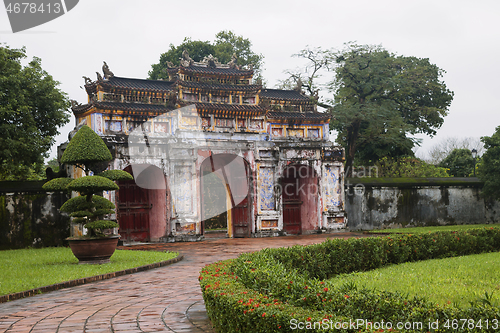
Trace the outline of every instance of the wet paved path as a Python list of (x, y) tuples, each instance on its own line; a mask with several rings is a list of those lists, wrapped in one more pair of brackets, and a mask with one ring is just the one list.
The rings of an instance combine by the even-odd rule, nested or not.
[(85, 332), (89, 333), (106, 332), (125, 332), (130, 333), (153, 332), (213, 332), (207, 317), (198, 280), (199, 272), (204, 265), (217, 261), (237, 257), (240, 253), (256, 251), (268, 247), (280, 247), (298, 244), (304, 245), (322, 242), (327, 238), (361, 237), (366, 235), (350, 233), (335, 233), (331, 234), (263, 238), (227, 239), (208, 239), (203, 242), (136, 245), (125, 248), (177, 251), (184, 255), (184, 260), (172, 265), (148, 271), (51, 292), (44, 294), (0, 304), (0, 332), (17, 333), (40, 332), (56, 333)]

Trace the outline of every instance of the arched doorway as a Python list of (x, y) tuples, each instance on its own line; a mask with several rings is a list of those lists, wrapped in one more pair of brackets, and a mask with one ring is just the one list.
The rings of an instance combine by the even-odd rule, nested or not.
[(161, 169), (155, 166), (144, 164), (135, 164), (125, 168), (125, 170), (134, 176), (134, 180), (118, 182), (119, 188), (117, 202), (118, 202), (117, 217), (120, 226), (119, 231), (122, 240), (130, 242), (135, 241), (145, 242), (152, 241), (158, 241), (166, 235), (167, 227), (166, 220), (167, 222), (167, 190), (165, 177)]
[[(252, 231), (250, 190), (251, 186), (251, 172), (248, 163), (242, 158), (236, 155), (230, 154), (212, 154), (202, 162), (200, 169), (201, 182), (200, 183), (201, 188), (202, 218), (202, 230), (204, 230), (207, 220), (215, 216), (224, 216), (226, 213), (226, 221), (227, 232), (230, 237), (249, 237)], [(217, 193), (211, 195), (218, 198), (218, 206), (207, 207), (211, 200), (206, 195), (208, 185), (215, 180), (219, 182), (220, 188), (212, 191)], [(225, 205), (223, 199), (220, 198), (225, 198)]]
[(313, 168), (307, 165), (290, 165), (284, 171), (282, 181), (283, 222), (283, 230), (288, 234), (301, 234), (307, 231), (311, 231), (317, 228), (318, 224), (318, 201), (319, 195), (318, 178)]
[(202, 219), (203, 229), (204, 233), (211, 232), (221, 234), (225, 232), (227, 233), (227, 198), (226, 191), (227, 193), (226, 185), (220, 174), (211, 171), (211, 168), (204, 168), (202, 171)]

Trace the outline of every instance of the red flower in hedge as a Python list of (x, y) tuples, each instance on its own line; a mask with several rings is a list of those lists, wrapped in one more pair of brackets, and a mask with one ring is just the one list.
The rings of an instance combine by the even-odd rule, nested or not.
[(262, 317), (265, 317), (266, 315), (265, 311), (262, 315)]
[(325, 286), (324, 291), (327, 292), (328, 290), (327, 286), (326, 288)]
[(311, 317), (309, 317), (308, 316), (307, 321), (311, 321)]

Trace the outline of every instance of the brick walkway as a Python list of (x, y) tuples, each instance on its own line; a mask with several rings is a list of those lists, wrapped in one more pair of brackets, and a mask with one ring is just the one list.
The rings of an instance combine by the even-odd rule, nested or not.
[(327, 238), (362, 237), (366, 235), (349, 233), (328, 234), (266, 238), (225, 239), (208, 239), (202, 242), (138, 245), (127, 247), (137, 249), (178, 251), (184, 255), (184, 260), (172, 265), (152, 270), (70, 288), (0, 304), (0, 332), (18, 333), (39, 332), (61, 333), (80, 332), (94, 333), (101, 332), (125, 332), (129, 333), (150, 332), (213, 332), (207, 317), (198, 281), (199, 272), (204, 265), (217, 261), (237, 257), (239, 253), (255, 251), (267, 247), (280, 247), (298, 244), (304, 245), (322, 242)]

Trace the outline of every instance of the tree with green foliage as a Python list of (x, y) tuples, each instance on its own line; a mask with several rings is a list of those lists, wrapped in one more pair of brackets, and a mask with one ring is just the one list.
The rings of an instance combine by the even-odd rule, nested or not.
[(56, 158), (52, 158), (47, 162), (46, 167), (50, 167), (54, 173), (60, 172), (59, 171), (59, 163)]
[(67, 190), (79, 192), (81, 196), (70, 199), (61, 206), (61, 211), (69, 213), (74, 223), (83, 224), (89, 231), (89, 237), (100, 237), (104, 236), (102, 230), (118, 227), (117, 222), (101, 219), (105, 215), (114, 213), (115, 205), (108, 200), (95, 194), (101, 194), (105, 190), (115, 190), (119, 189), (118, 185), (113, 181), (118, 180), (130, 180), (134, 178), (127, 172), (120, 170), (110, 170), (102, 172), (97, 175), (90, 175), (91, 171), (97, 169), (94, 167), (112, 160), (112, 156), (109, 150), (101, 138), (93, 131), (89, 127), (85, 125), (78, 131), (70, 141), (62, 156), (61, 161), (64, 164), (73, 165), (83, 170), (86, 176), (77, 179), (63, 178), (58, 178), (51, 180), (44, 184), (43, 188), (48, 191), (56, 191)]
[(169, 63), (175, 66), (179, 66), (183, 51), (186, 50), (194, 61), (198, 62), (210, 54), (217, 58), (222, 63), (229, 63), (234, 53), (237, 57), (237, 64), (240, 66), (252, 66), (255, 73), (254, 78), (257, 79), (261, 78), (261, 74), (263, 61), (263, 55), (254, 53), (251, 49), (252, 45), (251, 41), (241, 36), (237, 36), (231, 31), (222, 31), (216, 34), (214, 43), (207, 41), (194, 41), (187, 36), (182, 43), (177, 46), (170, 44), (169, 50), (161, 55), (158, 64), (153, 64), (151, 71), (149, 71), (149, 79), (156, 80), (161, 79), (168, 80), (168, 76), (167, 71)]
[(408, 157), (392, 158), (382, 157), (375, 165), (376, 175), (372, 174), (371, 176), (392, 178), (398, 178), (402, 177), (406, 178), (423, 177), (450, 177), (445, 168), (433, 165), (414, 157)]
[(486, 197), (490, 197), (496, 199), (500, 199), (500, 126), (497, 126), (495, 132), (491, 137), (485, 136), (481, 138), (481, 139), (485, 146), (486, 150), (482, 157), (481, 163), (478, 167), (478, 174), (480, 179), (485, 182), (482, 192)]
[(480, 156), (484, 153), (484, 145), (481, 141), (479, 137), (448, 137), (443, 139), (438, 143), (433, 146), (429, 151), (427, 156), (426, 161), (432, 164), (439, 164), (443, 160), (455, 149), (466, 149), (472, 151), (474, 148), (477, 152), (477, 155)]
[(22, 180), (32, 178), (31, 176), (43, 173), (43, 161), (54, 141), (54, 137), (59, 134), (58, 129), (69, 121), (69, 101), (65, 93), (58, 88), (59, 83), (41, 67), (41, 59), (35, 57), (25, 66), (21, 66), (21, 60), (27, 57), (25, 48), (15, 49), (0, 44), (0, 148), (0, 179), (7, 180)]
[(372, 154), (371, 159), (394, 155), (397, 149), (406, 155), (416, 142), (409, 135), (420, 133), (435, 135), (436, 131), (443, 123), (454, 95), (441, 80), (444, 71), (426, 59), (412, 57), (396, 56), (379, 46), (350, 44), (342, 51), (329, 54), (335, 64), (335, 78), (329, 84), (330, 91), (334, 92), (334, 99), (329, 101), (333, 104), (331, 128), (339, 132), (338, 141), (346, 147), (346, 167), (351, 166), (357, 154), (363, 156), (363, 150), (373, 152), (369, 147), (374, 144), (378, 146), (378, 154)]
[(474, 160), (471, 151), (468, 149), (454, 149), (451, 153), (438, 164), (438, 166), (448, 169), (448, 173), (452, 176), (457, 177), (467, 177), (474, 173)]
[[(413, 156), (412, 148), (419, 142), (410, 136), (419, 133), (434, 135), (443, 122), (453, 98), (453, 92), (447, 89), (441, 78), (444, 71), (426, 59), (412, 57), (398, 56), (376, 45), (359, 45), (351, 43), (342, 51), (305, 48), (295, 56), (306, 59), (308, 63), (302, 71), (289, 72), (292, 81), (300, 81), (311, 96), (317, 100), (319, 105), (332, 111), (330, 129), (338, 131), (337, 141), (346, 148), (346, 170), (351, 170), (355, 159), (360, 163), (372, 163), (385, 156), (392, 157)], [(334, 78), (325, 85), (334, 97), (324, 99), (319, 95), (322, 85), (317, 82), (325, 70), (335, 73)]]

